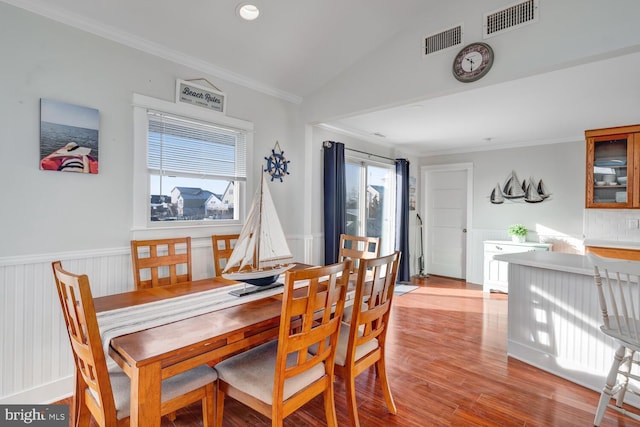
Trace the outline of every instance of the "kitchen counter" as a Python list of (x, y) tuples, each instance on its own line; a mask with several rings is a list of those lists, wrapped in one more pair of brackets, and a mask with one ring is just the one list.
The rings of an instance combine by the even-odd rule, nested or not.
[(591, 267), (586, 256), (583, 255), (557, 252), (544, 252), (537, 251), (533, 252), (528, 252), (496, 255), (494, 258), (498, 260), (507, 262), (513, 265), (514, 264), (564, 272), (593, 276), (593, 267)]
[(603, 257), (623, 259), (640, 261), (640, 242), (609, 241), (605, 240), (590, 239), (586, 239), (584, 243), (585, 245), (585, 253), (593, 253)]
[(632, 241), (618, 241), (598, 239), (590, 239), (588, 238), (584, 240), (583, 245), (585, 246), (610, 248), (623, 249), (640, 250), (640, 242)]
[[(527, 252), (501, 255), (495, 257), (509, 263), (509, 275), (507, 354), (512, 357), (598, 392), (602, 389), (617, 346), (615, 341), (600, 331), (602, 320), (592, 269), (586, 256), (582, 255), (554, 252)], [(640, 398), (627, 392), (626, 402), (640, 408)]]

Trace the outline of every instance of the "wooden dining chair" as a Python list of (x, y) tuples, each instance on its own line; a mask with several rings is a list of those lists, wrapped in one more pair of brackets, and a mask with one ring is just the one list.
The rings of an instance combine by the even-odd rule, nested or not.
[(355, 378), (374, 364), (389, 413), (396, 414), (397, 410), (391, 392), (386, 370), (385, 355), (386, 339), (390, 316), (390, 311), (401, 254), (398, 250), (392, 254), (376, 258), (362, 260), (359, 267), (352, 315), (350, 324), (343, 322), (341, 327), (335, 361), (336, 365), (335, 369), (336, 375), (344, 379), (348, 409), (352, 427), (359, 425), (356, 397)]
[(175, 238), (151, 240), (131, 240), (131, 249), (133, 272), (136, 289), (154, 288), (161, 286), (168, 286), (183, 282), (191, 281), (192, 277), (191, 250), (191, 237)]
[[(129, 426), (130, 404), (130, 380), (120, 367), (108, 368), (101, 338), (88, 277), (67, 272), (62, 268), (60, 260), (51, 263), (76, 367), (76, 387), (72, 412), (76, 425), (88, 426), (92, 415), (99, 426)], [(162, 380), (161, 401), (161, 415), (166, 415), (197, 401), (201, 401), (204, 426), (214, 426), (216, 372), (208, 366), (202, 365), (182, 373)]]
[(640, 412), (623, 406), (627, 391), (637, 396), (638, 392), (629, 384), (629, 380), (638, 381), (640, 372), (640, 262), (616, 259), (603, 258), (591, 253), (587, 256), (594, 269), (594, 276), (602, 318), (602, 324), (600, 328), (603, 333), (615, 340), (617, 347), (610, 370), (606, 378), (606, 383), (601, 393), (594, 420), (594, 426), (599, 426), (603, 420), (607, 407), (625, 415), (636, 421), (640, 421)]
[[(278, 340), (269, 342), (223, 361), (215, 366), (218, 373), (217, 414), (217, 425), (222, 425), (225, 395), (233, 398), (252, 408), (271, 419), (273, 426), (282, 426), (284, 418), (318, 395), (323, 394), (327, 424), (334, 427), (337, 423), (334, 396), (334, 361), (341, 316), (345, 301), (349, 275), (350, 261), (327, 266), (286, 272)], [(319, 349), (313, 356), (308, 350), (311, 345), (317, 345)], [(335, 315), (331, 314), (335, 306)]]
[[(374, 237), (359, 236), (340, 234), (340, 244), (338, 258), (339, 263), (340, 262), (350, 258), (352, 261), (351, 273), (358, 272), (359, 263), (361, 259), (370, 259), (379, 256), (380, 248), (380, 238)], [(352, 315), (353, 306), (349, 304), (345, 309), (343, 315), (343, 321), (349, 323)]]
[(240, 234), (228, 234), (226, 235), (212, 235), (212, 242), (215, 271), (215, 275), (220, 277), (226, 265), (228, 260), (232, 253), (238, 238)]
[(354, 273), (358, 268), (360, 259), (370, 259), (379, 256), (380, 250), (380, 238), (376, 237), (356, 236), (354, 235), (340, 234), (340, 243), (338, 257), (338, 262), (341, 262), (347, 259), (353, 260), (351, 269)]

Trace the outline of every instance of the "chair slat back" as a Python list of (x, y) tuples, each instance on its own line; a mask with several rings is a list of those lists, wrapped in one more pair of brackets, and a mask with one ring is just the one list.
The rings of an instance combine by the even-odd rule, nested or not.
[(346, 367), (355, 362), (356, 349), (367, 342), (377, 339), (379, 343), (378, 347), (383, 349), (389, 322), (391, 305), (401, 256), (401, 252), (397, 251), (392, 254), (371, 259), (362, 259), (359, 267), (350, 330), (349, 342), (347, 348)]
[(226, 235), (213, 235), (212, 238), (213, 256), (216, 276), (221, 276), (222, 272), (227, 264), (228, 260), (232, 253), (239, 236), (239, 234), (230, 234)]
[(132, 262), (135, 285), (137, 289), (153, 288), (163, 286), (169, 286), (192, 280), (191, 247), (191, 237), (150, 240), (131, 240), (131, 246)]
[(84, 399), (87, 406), (100, 425), (105, 425), (105, 420), (116, 420), (116, 409), (99, 330), (88, 277), (84, 275), (78, 275), (67, 272), (62, 267), (60, 261), (54, 261), (52, 266), (58, 293), (76, 366), (77, 381), (80, 386), (77, 391), (83, 394), (75, 399)]
[[(346, 298), (351, 260), (327, 266), (286, 272), (285, 280), (274, 384), (274, 402), (283, 402), (284, 384), (286, 380), (312, 368), (320, 363), (324, 363), (325, 373), (323, 380), (333, 379), (335, 353), (338, 340), (339, 328)], [(287, 363), (287, 356), (293, 353), (297, 353), (295, 364)], [(313, 355), (309, 353), (309, 347), (317, 344), (318, 350)], [(306, 284), (305, 288), (293, 289), (302, 284)]]
[(605, 258), (590, 253), (588, 257), (594, 268), (594, 275), (603, 322), (602, 329), (609, 334), (635, 346), (640, 346), (640, 262)]
[(352, 271), (356, 271), (359, 265), (359, 260), (364, 259), (371, 259), (379, 256), (380, 248), (380, 239), (376, 237), (357, 236), (344, 234), (341, 234), (340, 239), (340, 244), (338, 258), (338, 262), (341, 262), (347, 259), (351, 259), (353, 261), (351, 269)]

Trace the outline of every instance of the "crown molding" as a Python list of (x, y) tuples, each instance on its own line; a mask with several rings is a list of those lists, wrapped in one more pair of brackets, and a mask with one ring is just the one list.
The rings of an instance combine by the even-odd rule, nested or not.
[(220, 78), (247, 88), (296, 104), (302, 104), (302, 97), (286, 92), (245, 76), (185, 54), (118, 29), (70, 12), (63, 11), (39, 1), (23, 0), (1, 0), (3, 2), (95, 35), (167, 60)]

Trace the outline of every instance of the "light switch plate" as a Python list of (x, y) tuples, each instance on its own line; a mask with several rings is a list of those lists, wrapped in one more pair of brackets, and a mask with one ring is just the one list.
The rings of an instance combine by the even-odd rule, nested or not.
[(631, 229), (636, 229), (640, 228), (640, 220), (638, 219), (629, 219), (628, 222), (628, 228)]

